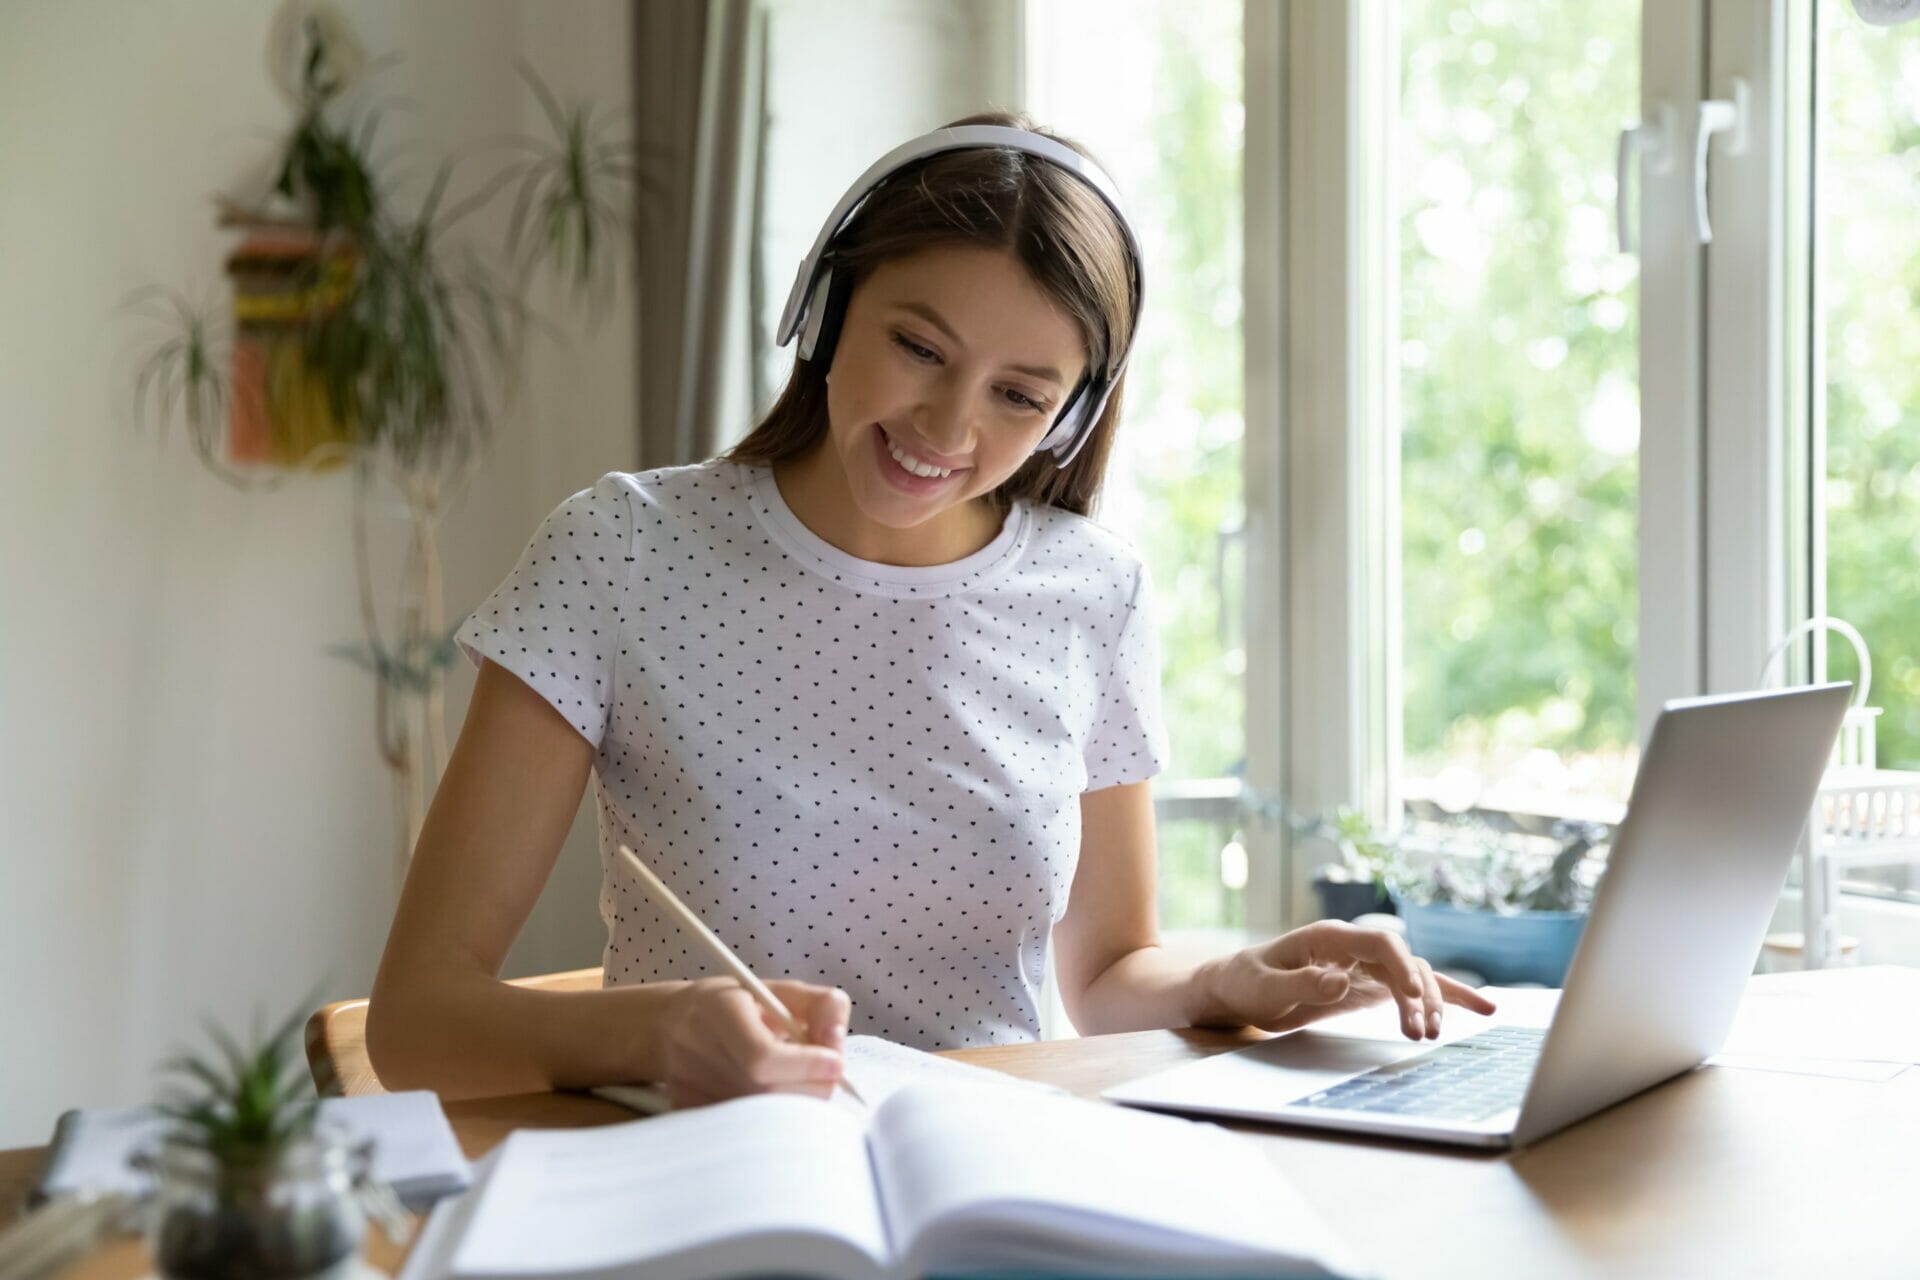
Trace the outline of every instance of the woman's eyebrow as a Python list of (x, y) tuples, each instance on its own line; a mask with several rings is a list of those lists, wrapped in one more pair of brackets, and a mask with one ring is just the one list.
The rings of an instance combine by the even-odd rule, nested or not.
[[(893, 304), (896, 308), (918, 316), (939, 330), (956, 345), (964, 349), (966, 344), (931, 305), (917, 301), (899, 301)], [(1064, 386), (1066, 380), (1057, 369), (1045, 366), (1008, 365), (1009, 369), (1030, 377), (1051, 382), (1057, 386)]]

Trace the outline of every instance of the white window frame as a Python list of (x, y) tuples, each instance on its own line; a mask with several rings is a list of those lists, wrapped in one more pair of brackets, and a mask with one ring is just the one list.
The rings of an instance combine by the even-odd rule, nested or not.
[[(1248, 783), (1258, 795), (1279, 796), (1303, 813), (1355, 802), (1378, 817), (1390, 813), (1399, 719), (1387, 713), (1398, 701), (1394, 596), (1398, 576), (1397, 451), (1389, 448), (1388, 426), (1397, 414), (1392, 366), (1398, 318), (1384, 305), (1395, 232), (1384, 193), (1394, 117), (1380, 78), (1396, 65), (1388, 7), (1368, 3), (1249, 5), (1247, 9), (1246, 258), (1248, 599)], [(1282, 823), (1266, 822), (1249, 831), (1248, 925), (1284, 928), (1311, 917), (1308, 881), (1331, 851), (1291, 839)], [(1284, 227), (1280, 241), (1258, 231)]]

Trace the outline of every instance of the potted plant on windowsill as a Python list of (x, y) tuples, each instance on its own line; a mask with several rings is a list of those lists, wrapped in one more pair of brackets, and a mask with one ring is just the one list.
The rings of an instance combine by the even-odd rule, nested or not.
[(1439, 968), (1470, 970), (1491, 982), (1560, 986), (1583, 931), (1601, 867), (1592, 852), (1610, 834), (1603, 824), (1567, 821), (1555, 824), (1551, 838), (1558, 846), (1545, 854), (1519, 845), (1512, 837), (1481, 824), (1471, 839), (1479, 848), (1478, 858), (1444, 846), (1416, 865), (1404, 845), (1389, 845), (1400, 854), (1386, 873), (1391, 898), (1404, 922), (1409, 949)]

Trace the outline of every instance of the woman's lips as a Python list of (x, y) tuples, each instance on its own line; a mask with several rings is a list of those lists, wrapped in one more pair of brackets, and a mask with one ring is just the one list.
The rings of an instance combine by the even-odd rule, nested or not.
[(918, 496), (937, 492), (949, 486), (968, 469), (963, 468), (955, 469), (945, 476), (922, 476), (908, 470), (893, 457), (889, 438), (884, 429), (876, 423), (874, 429), (874, 447), (878, 457), (878, 466), (887, 482), (900, 491)]

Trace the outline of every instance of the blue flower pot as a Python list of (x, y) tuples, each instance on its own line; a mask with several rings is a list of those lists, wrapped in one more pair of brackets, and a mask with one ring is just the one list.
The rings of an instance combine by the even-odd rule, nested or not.
[(1406, 940), (1412, 952), (1439, 968), (1468, 968), (1496, 984), (1528, 982), (1550, 987), (1561, 986), (1587, 920), (1587, 913), (1530, 911), (1511, 914), (1463, 908), (1446, 904), (1420, 904), (1395, 895), (1396, 906), (1406, 925)]

